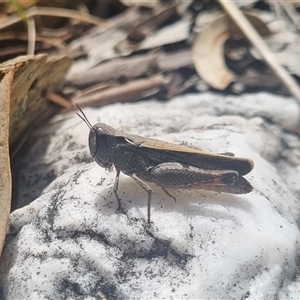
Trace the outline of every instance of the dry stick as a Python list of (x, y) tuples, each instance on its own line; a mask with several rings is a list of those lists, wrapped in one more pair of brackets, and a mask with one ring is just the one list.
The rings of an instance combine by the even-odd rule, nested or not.
[(252, 44), (258, 50), (262, 57), (269, 66), (282, 82), (294, 97), (300, 102), (300, 89), (297, 82), (278, 62), (274, 54), (270, 51), (268, 47), (261, 37), (246, 18), (235, 4), (230, 0), (217, 0), (223, 7), (228, 14), (234, 21)]
[(66, 82), (66, 86), (74, 86), (77, 88), (83, 88), (102, 82), (117, 80), (121, 77), (128, 79), (138, 78), (150, 73), (154, 73), (157, 69), (162, 72), (173, 70), (191, 65), (193, 65), (191, 51), (190, 49), (186, 49), (170, 53), (166, 53), (162, 52), (156, 53), (143, 54), (127, 58), (118, 58), (107, 61), (91, 69), (84, 72), (71, 74), (67, 75)]
[(277, 1), (275, 2), (271, 0), (268, 0), (268, 4), (272, 7), (273, 7), (273, 9), (275, 13), (276, 18), (281, 19), (283, 18), (283, 14), (281, 6)]
[(52, 92), (46, 91), (44, 95), (44, 97), (48, 100), (53, 102), (63, 107), (63, 108), (70, 109), (73, 107), (73, 104), (68, 100)]
[(151, 70), (151, 65), (155, 66), (155, 62), (157, 58), (157, 55), (152, 53), (153, 54), (147, 54), (135, 56), (127, 58), (121, 58), (110, 60), (99, 65), (85, 72), (81, 72), (80, 74), (76, 73), (66, 77), (66, 85), (72, 85), (78, 88), (84, 88), (100, 82), (104, 82), (114, 80), (118, 80), (121, 76), (128, 79), (140, 77), (144, 75)]
[(76, 98), (72, 98), (72, 102), (76, 102), (81, 107), (91, 106), (94, 107), (98, 107), (118, 102), (125, 102), (134, 101), (145, 95), (145, 93), (158, 89), (163, 86), (167, 83), (167, 79), (160, 75), (158, 75), (153, 77), (145, 79), (141, 79), (129, 82), (125, 84), (115, 87), (106, 89), (106, 90)]
[[(55, 47), (59, 50), (65, 50), (66, 52), (67, 46), (67, 45), (59, 39), (58, 38), (54, 38), (43, 36), (38, 36), (34, 39), (37, 41), (45, 43), (50, 45), (51, 46)], [(16, 39), (24, 41), (26, 41), (29, 39), (28, 34), (20, 32), (21, 33), (11, 32), (2, 32), (0, 36), (0, 42), (2, 41)]]
[(24, 54), (26, 52), (27, 48), (25, 45), (17, 45), (19, 46), (14, 46), (0, 49), (0, 57), (4, 56), (8, 56), (7, 55), (11, 57), (14, 56), (18, 56)]
[(76, 93), (74, 96), (74, 98), (77, 98), (82, 97), (89, 94), (93, 93), (109, 88), (116, 87), (120, 85), (117, 81), (108, 81), (106, 82), (102, 82), (86, 88), (82, 90), (78, 91), (76, 91)]
[(137, 40), (141, 41), (143, 39), (149, 34), (152, 32), (159, 26), (167, 20), (176, 14), (176, 10), (177, 4), (173, 4), (163, 7), (161, 7), (159, 12), (156, 12), (155, 14), (148, 17), (144, 20), (141, 21), (129, 31), (128, 36), (129, 39)]

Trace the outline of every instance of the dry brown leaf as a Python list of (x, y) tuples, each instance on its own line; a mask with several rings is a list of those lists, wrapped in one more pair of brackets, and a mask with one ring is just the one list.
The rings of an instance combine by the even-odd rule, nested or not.
[(236, 75), (227, 68), (224, 58), (224, 43), (230, 36), (228, 29), (228, 19), (226, 15), (221, 15), (199, 34), (195, 38), (192, 49), (194, 66), (200, 77), (210, 86), (223, 91), (234, 79)]
[(12, 189), (9, 150), (9, 121), (10, 107), (11, 89), (13, 80), (14, 72), (13, 70), (7, 70), (7, 72), (0, 72), (0, 119), (1, 124), (0, 139), (0, 166), (1, 170), (0, 177), (0, 188), (1, 192), (0, 205), (0, 253), (2, 252), (3, 246), (5, 241), (6, 233), (9, 217), (11, 206), (11, 193)]
[(45, 63), (47, 59), (47, 55), (43, 55), (31, 56), (26, 56), (17, 58), (6, 62), (0, 65), (0, 71), (10, 70), (14, 70), (14, 78), (12, 86), (12, 90), (10, 118), (10, 135), (11, 141), (15, 141), (14, 132), (15, 130), (18, 131), (16, 124), (18, 123), (19, 119), (23, 118), (28, 104), (28, 93), (33, 83), (36, 78), (36, 75), (39, 70)]
[(0, 201), (0, 252), (4, 244), (9, 216), (11, 207), (11, 189), (12, 191), (9, 149), (11, 145), (15, 145), (28, 129), (28, 127), (47, 110), (49, 105), (43, 96), (45, 90), (56, 90), (62, 83), (65, 75), (72, 61), (69, 57), (64, 57), (48, 59), (47, 55), (28, 56), (20, 57), (2, 64), (0, 64), (0, 120), (1, 124), (0, 139), (0, 166), (1, 170), (0, 181), (1, 196)]
[[(231, 21), (226, 14), (219, 15), (215, 20), (209, 24), (209, 26), (198, 34), (195, 39), (192, 48), (194, 65), (197, 72), (202, 79), (210, 86), (216, 89), (223, 90), (234, 80), (235, 75), (227, 66), (225, 62), (224, 45), (227, 39), (231, 36), (235, 36), (243, 37), (243, 35), (236, 25)], [(268, 27), (253, 13), (247, 12), (245, 15), (251, 23), (258, 31), (262, 36), (266, 36), (270, 34)]]
[(10, 146), (12, 147), (16, 146), (24, 134), (32, 124), (36, 122), (37, 118), (43, 115), (48, 110), (49, 105), (44, 96), (45, 91), (54, 91), (58, 89), (63, 82), (64, 77), (72, 62), (72, 60), (66, 56), (49, 58), (44, 54), (39, 54), (41, 55), (24, 56), (14, 59), (0, 65), (0, 72), (5, 73), (10, 70), (14, 70), (14, 76), (12, 88), (10, 115)]

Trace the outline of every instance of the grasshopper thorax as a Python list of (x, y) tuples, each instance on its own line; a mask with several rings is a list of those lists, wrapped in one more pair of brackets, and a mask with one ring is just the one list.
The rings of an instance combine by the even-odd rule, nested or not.
[(111, 160), (111, 156), (112, 156), (115, 138), (115, 129), (103, 123), (98, 123), (90, 128), (89, 139), (89, 146), (91, 154), (94, 160), (102, 167), (107, 168), (111, 168), (113, 164)]

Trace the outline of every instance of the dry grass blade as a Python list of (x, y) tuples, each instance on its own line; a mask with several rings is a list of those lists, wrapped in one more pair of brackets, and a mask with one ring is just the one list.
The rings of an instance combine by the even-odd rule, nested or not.
[(35, 22), (33, 18), (29, 18), (27, 22), (28, 34), (28, 47), (27, 54), (29, 55), (33, 55), (35, 51), (36, 35)]
[[(46, 7), (32, 7), (24, 11), (26, 15), (27, 18), (31, 18), (35, 16), (50, 16), (61, 17), (80, 20), (89, 23), (96, 25), (100, 25), (106, 22), (97, 17), (91, 15), (87, 13), (77, 11), (66, 9)], [(21, 21), (22, 17), (18, 15), (15, 14), (5, 19), (0, 24), (0, 29), (3, 29)]]

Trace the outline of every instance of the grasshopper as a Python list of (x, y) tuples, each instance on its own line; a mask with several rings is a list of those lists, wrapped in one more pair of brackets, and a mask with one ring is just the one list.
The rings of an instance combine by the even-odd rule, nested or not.
[(89, 148), (92, 156), (96, 163), (102, 167), (111, 170), (114, 166), (116, 170), (116, 177), (114, 187), (114, 193), (118, 203), (118, 210), (122, 210), (121, 205), (121, 200), (118, 194), (119, 177), (121, 172), (133, 178), (148, 194), (147, 220), (150, 225), (152, 191), (148, 183), (153, 183), (159, 186), (170, 196), (174, 198), (166, 189), (200, 189), (222, 193), (243, 194), (249, 193), (253, 189), (251, 185), (243, 176), (249, 173), (255, 165), (251, 159), (245, 158), (235, 157), (233, 153), (222, 153), (218, 154), (202, 151), (182, 145), (175, 144), (155, 139), (119, 132), (112, 127), (103, 123), (91, 124), (79, 106), (76, 104), (81, 114), (76, 114), (86, 123), (90, 130), (89, 137)]

